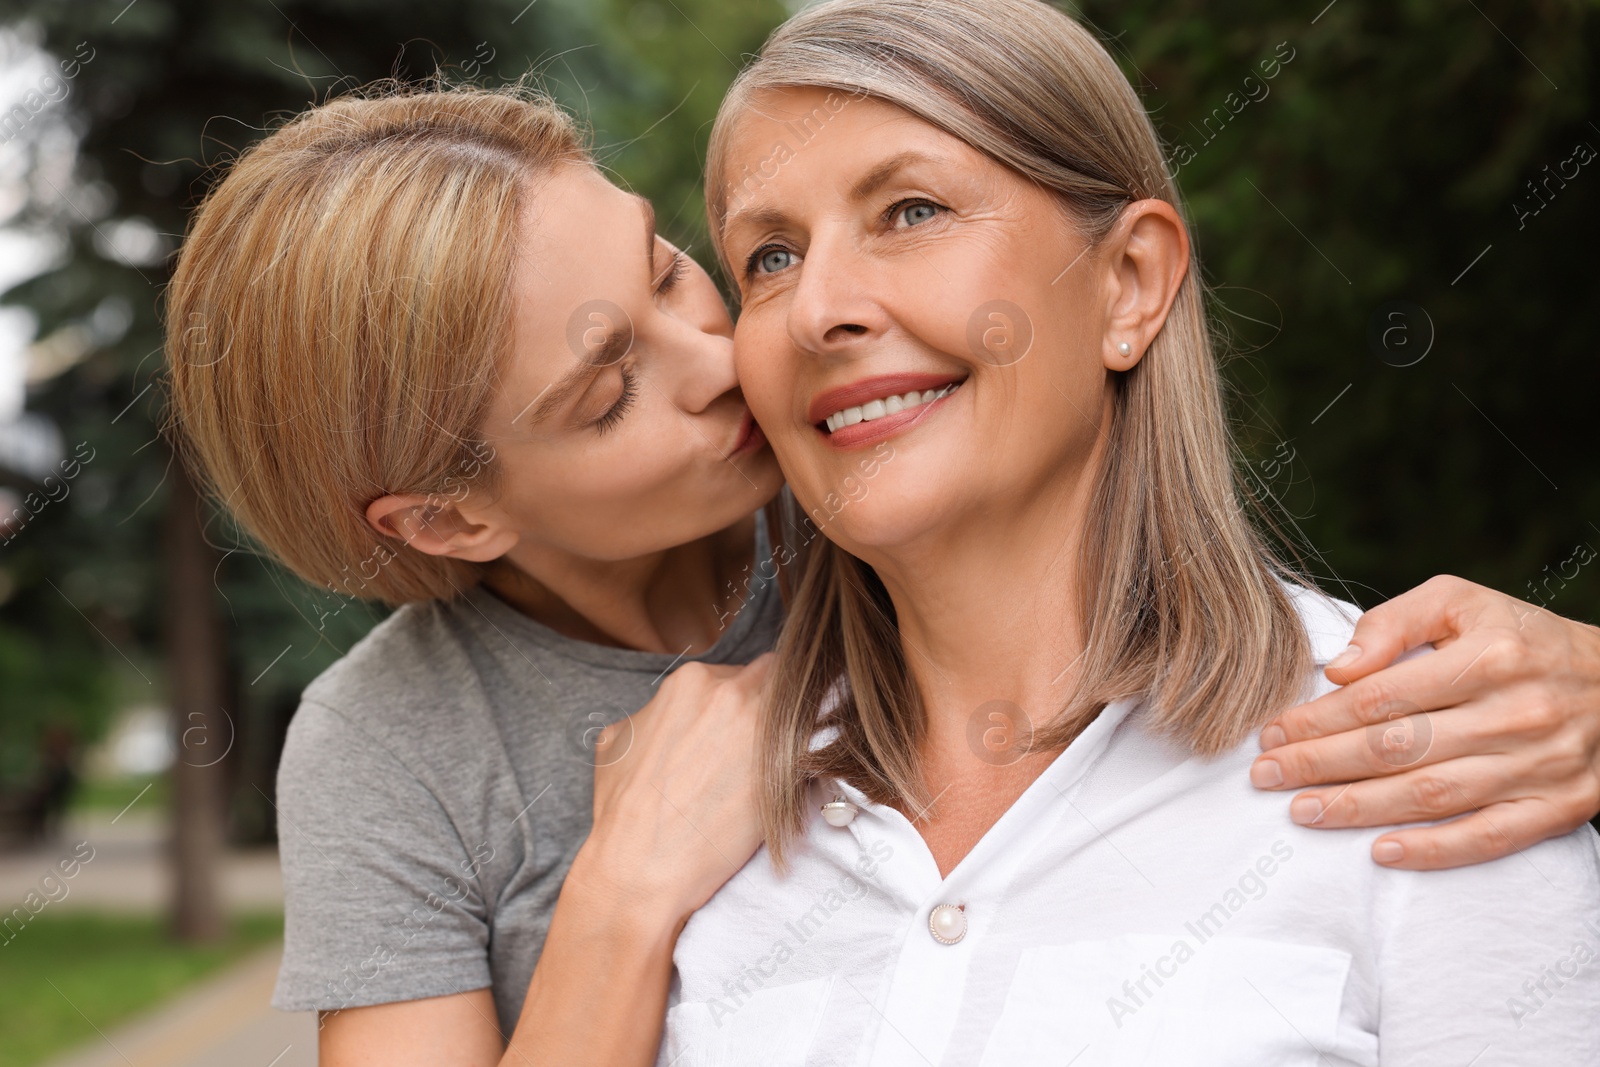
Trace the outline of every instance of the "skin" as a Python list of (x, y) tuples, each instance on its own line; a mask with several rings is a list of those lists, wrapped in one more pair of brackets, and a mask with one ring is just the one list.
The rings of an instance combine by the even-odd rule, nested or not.
[[(1262, 731), (1263, 754), (1251, 771), (1259, 787), (1285, 790), (1326, 783), (1350, 783), (1300, 793), (1290, 807), (1296, 822), (1319, 827), (1372, 826), (1467, 816), (1439, 826), (1398, 830), (1374, 842), (1374, 858), (1387, 865), (1425, 871), (1493, 860), (1580, 826), (1600, 811), (1600, 636), (1599, 630), (1455, 577), (1440, 576), (1365, 613), (1356, 626), (1346, 663), (1331, 662), (1325, 674), (1342, 688), (1286, 712)], [(1391, 763), (1377, 757), (1370, 731), (1387, 727), (1398, 703), (1426, 712), (1428, 747), (1419, 757), (1407, 752)], [(1389, 667), (1402, 651), (1432, 642), (1440, 652)]]
[[(663, 292), (674, 250), (662, 240), (645, 241), (643, 204), (583, 166), (543, 180), (523, 225), (511, 362), (483, 433), (496, 449), (499, 489), (445, 504), (419, 495), (385, 495), (367, 510), (373, 527), (419, 551), (490, 563), (487, 586), (528, 615), (577, 640), (671, 653), (711, 646), (731, 606), (723, 593), (750, 562), (752, 512), (774, 495), (782, 478), (769, 448), (733, 453), (751, 388), (761, 389), (762, 425), (795, 435), (800, 384), (779, 389), (764, 362), (846, 361), (893, 335), (872, 357), (963, 369), (965, 317), (908, 314), (919, 284), (967, 299), (980, 290), (1034, 307), (1043, 293), (1068, 292), (1086, 319), (1063, 317), (1038, 334), (1064, 346), (1050, 362), (1031, 354), (1005, 376), (994, 369), (949, 413), (993, 434), (1018, 464), (960, 501), (952, 527), (1061, 581), (1071, 552), (1056, 534), (1078, 515), (1105, 410), (1104, 376), (1140, 357), (1187, 262), (1186, 234), (1165, 204), (1136, 204), (1105, 249), (1047, 287), (1080, 244), (1055, 206), (947, 137), (938, 149), (962, 162), (958, 193), (977, 205), (960, 231), (893, 237), (837, 198), (841, 177), (882, 146), (877, 135), (836, 142), (834, 124), (781, 173), (784, 207), (831, 189), (836, 199), (805, 234), (806, 280), (759, 292), (746, 281), (738, 344), (746, 392), (736, 391), (733, 326), (710, 279), (693, 263)], [(517, 1027), (507, 1042), (487, 989), (324, 1014), (319, 1053), (327, 1067), (653, 1062), (670, 981), (672, 946), (683, 923), (758, 847), (751, 780), (754, 720), (767, 663), (740, 669), (687, 665), (666, 678), (655, 700), (600, 743), (631, 733), (627, 755), (596, 768), (595, 826), (568, 875)], [(1577, 799), (1600, 765), (1600, 641), (1579, 625), (1548, 616), (1526, 623), (1527, 645), (1503, 644), (1454, 685), (1436, 656), (1380, 671), (1405, 647), (1454, 634), (1466, 648), (1503, 635), (1490, 615), (1507, 598), (1457, 580), (1438, 579), (1367, 614), (1356, 634), (1365, 654), (1346, 669), (1355, 685), (1279, 717), (1288, 743), (1272, 750), (1288, 788), (1370, 775), (1348, 732), (1379, 694), (1405, 692), (1423, 706), (1484, 713), (1476, 741), (1485, 782), (1528, 793), (1529, 767), (1562, 768), (1562, 794), (1542, 780), (1542, 827), (1600, 807)], [(994, 567), (981, 551), (942, 543), (929, 478), (974, 478), (972, 457), (933, 441), (884, 465), (866, 497), (847, 508), (849, 545), (891, 577), (919, 679), (944, 709), (929, 772), (943, 782), (981, 773), (942, 799), (929, 831), (942, 869), (965, 851), (1038, 772), (1036, 763), (963, 769), (949, 710), (1001, 691), (1026, 707), (1055, 695), (1054, 672), (994, 640), (982, 656), (962, 635), (1046, 639), (1063, 654), (1079, 645), (1075, 625)], [(565, 343), (571, 316), (596, 298), (620, 307), (633, 326), (633, 344), (619, 361)], [(1405, 831), (1407, 866), (1444, 866), (1487, 858), (1481, 839), (1435, 847), (1441, 829)], [(1417, 798), (1410, 784), (1390, 796), (1376, 780), (1347, 789), (1360, 825), (1394, 822)], [(840, 456), (796, 454), (795, 488), (806, 502), (843, 479)], [(549, 413), (536, 407), (569, 373), (587, 368), (592, 378)], [(595, 425), (626, 391), (625, 370), (636, 375), (635, 402), (603, 431)], [(1511, 706), (1546, 712), (1521, 732), (1497, 726)], [(1469, 757), (1438, 764), (1436, 753), (1417, 765), (1442, 775)], [(1023, 426), (1049, 412), (1050, 433), (1038, 438)], [(985, 508), (1002, 508), (1016, 523), (984, 522)], [(1083, 321), (1109, 333), (1105, 344), (1087, 340)], [(971, 611), (959, 633), (941, 620)], [(1074, 418), (1061, 419), (1061, 396), (1073, 399)], [(880, 125), (905, 118), (879, 106)], [(1467, 799), (1485, 795), (1464, 775)]]

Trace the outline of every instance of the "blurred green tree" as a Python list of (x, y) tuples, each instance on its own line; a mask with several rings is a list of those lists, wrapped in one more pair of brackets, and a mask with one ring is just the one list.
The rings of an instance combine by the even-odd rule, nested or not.
[(1600, 297), (1600, 280), (1588, 251), (1600, 237), (1600, 170), (1575, 160), (1600, 149), (1594, 99), (1600, 6), (1589, 0), (1464, 4), (1432, 0), (1385, 6), (1316, 0), (1306, 5), (1089, 0), (1083, 6), (1147, 101), (1191, 213), (1221, 326), (1231, 337), (1230, 378), (1250, 470), (1273, 488), (1298, 527), (1305, 563), (1329, 589), (1370, 606), (1438, 572), (1456, 573), (1588, 622), (1600, 620), (1600, 566), (1577, 567), (1580, 544), (1600, 549), (1600, 455), (1584, 429), (1600, 380), (1587, 314)]
[[(1249, 475), (1281, 501), (1308, 565), (1333, 590), (1370, 604), (1438, 571), (1453, 571), (1593, 622), (1600, 599), (1600, 566), (1571, 568), (1576, 543), (1600, 546), (1600, 485), (1584, 416), (1600, 382), (1587, 331), (1597, 281), (1586, 251), (1600, 235), (1600, 185), (1576, 146), (1600, 147), (1593, 104), (1597, 26), (1595, 0), (1372, 5), (1316, 0), (1300, 9), (1251, 0), (1225, 6), (1186, 0), (1087, 0), (1080, 9), (1139, 88), (1166, 143), (1190, 210), (1219, 315)], [(70, 723), (87, 738), (129, 694), (180, 700), (181, 770), (230, 753), (178, 800), (204, 816), (228, 789), (236, 834), (268, 835), (276, 749), (300, 688), (383, 614), (358, 603), (325, 618), (325, 599), (261, 559), (196, 502), (160, 438), (160, 294), (169, 254), (219, 163), (305, 104), (377, 77), (424, 78), (436, 70), (491, 83), (537, 68), (556, 95), (595, 126), (601, 159), (625, 183), (657, 200), (664, 233), (709, 263), (699, 185), (708, 123), (735, 69), (790, 8), (777, 0), (476, 0), (448, 5), (360, 0), (110, 0), (80, 4), (18, 0), (3, 18), (72, 69), (65, 100), (44, 97), (5, 138), (26, 156), (28, 198), (8, 223), (58, 234), (63, 249), (45, 272), (6, 295), (39, 317), (29, 406), (59, 427), (65, 453), (93, 452), (64, 497), (0, 544), (0, 788), (25, 776), (47, 723)], [(201, 867), (219, 829), (205, 818), (186, 829)], [(206, 930), (203, 898), (183, 928)]]
[(114, 695), (108, 665), (172, 704), (180, 746), (174, 777), (178, 880), (174, 927), (182, 937), (215, 937), (221, 923), (211, 871), (228, 793), (245, 831), (270, 832), (271, 776), (283, 727), (299, 689), (381, 615), (361, 604), (329, 619), (312, 609), (327, 602), (262, 559), (200, 502), (161, 438), (161, 328), (157, 309), (171, 251), (216, 169), (280, 117), (349, 87), (387, 76), (419, 81), (444, 68), (448, 76), (494, 82), (546, 64), (554, 87), (574, 96), (600, 60), (580, 4), (487, 2), (464, 5), (253, 0), (221, 7), (192, 0), (139, 0), (132, 4), (24, 3), (14, 9), (20, 30), (72, 68), (68, 96), (58, 105), (72, 136), (67, 151), (49, 122), (24, 123), (13, 137), (31, 156), (29, 198), (13, 223), (60, 233), (68, 249), (48, 270), (8, 294), (35, 312), (44, 340), (34, 355), (59, 353), (54, 371), (30, 396), (30, 404), (92, 453), (69, 495), (15, 532), (3, 564), (15, 590), (0, 613), (0, 661), (26, 664), (6, 676), (7, 700), (32, 709), (1, 723), (4, 750), (17, 765), (49, 719), (75, 720), (90, 734)]

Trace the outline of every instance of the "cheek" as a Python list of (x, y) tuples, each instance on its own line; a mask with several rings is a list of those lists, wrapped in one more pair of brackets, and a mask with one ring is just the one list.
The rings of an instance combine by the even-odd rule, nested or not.
[(793, 399), (798, 388), (797, 369), (791, 347), (778, 318), (759, 314), (742, 316), (734, 332), (734, 355), (736, 372), (746, 403), (769, 437), (791, 431), (795, 406)]

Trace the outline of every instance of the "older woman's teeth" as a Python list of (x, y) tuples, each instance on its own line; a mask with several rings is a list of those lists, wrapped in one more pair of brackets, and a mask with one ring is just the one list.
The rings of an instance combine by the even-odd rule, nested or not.
[(863, 405), (851, 407), (836, 413), (824, 421), (830, 434), (844, 427), (867, 421), (871, 421), (926, 404), (949, 395), (961, 383), (953, 383), (941, 389), (907, 393), (871, 401)]

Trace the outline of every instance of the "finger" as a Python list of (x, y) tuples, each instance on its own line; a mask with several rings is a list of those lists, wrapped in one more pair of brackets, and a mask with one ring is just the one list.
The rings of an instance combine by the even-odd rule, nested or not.
[(1381, 826), (1446, 819), (1504, 801), (1523, 797), (1514, 791), (1518, 782), (1505, 759), (1465, 757), (1381, 778), (1376, 778), (1301, 792), (1290, 803), (1291, 818), (1299, 825), (1331, 829)]
[(1476, 615), (1502, 594), (1454, 576), (1440, 575), (1365, 612), (1357, 623), (1348, 648), (1329, 662), (1324, 670), (1329, 680), (1343, 686), (1392, 664), (1402, 653), (1425, 644), (1451, 641), (1463, 631), (1463, 619)]
[(1466, 756), (1495, 755), (1505, 748), (1508, 735), (1491, 707), (1474, 705), (1453, 710), (1450, 714), (1426, 713), (1403, 715), (1358, 729), (1284, 745), (1264, 753), (1253, 762), (1250, 772), (1251, 783), (1262, 789), (1298, 789), (1310, 786), (1384, 777)]
[(1564, 824), (1558, 812), (1539, 798), (1525, 798), (1491, 805), (1463, 818), (1436, 826), (1407, 829), (1384, 835), (1373, 843), (1372, 854), (1375, 861), (1386, 866), (1411, 870), (1436, 870), (1490, 861), (1509, 855), (1547, 838), (1570, 831), (1574, 826)]
[(1260, 741), (1264, 751), (1288, 743), (1326, 736), (1383, 722), (1400, 715), (1451, 708), (1469, 701), (1501, 680), (1505, 656), (1490, 651), (1494, 639), (1473, 642), (1457, 641), (1436, 652), (1407, 660), (1285, 711), (1261, 730)]

